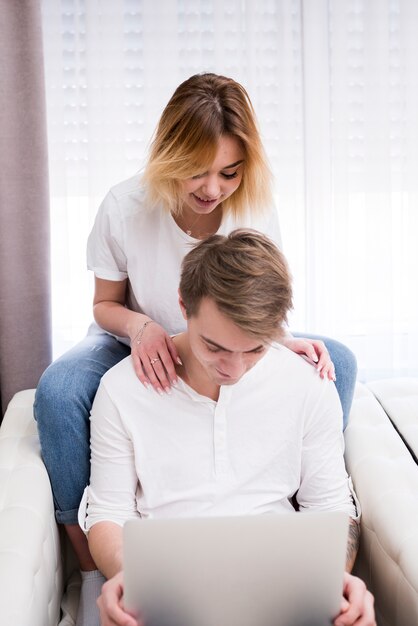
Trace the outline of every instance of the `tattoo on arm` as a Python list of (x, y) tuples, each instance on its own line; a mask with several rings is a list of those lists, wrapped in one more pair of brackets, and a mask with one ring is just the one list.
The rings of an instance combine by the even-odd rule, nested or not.
[(358, 523), (354, 520), (350, 518), (349, 526), (346, 561), (346, 570), (350, 573), (353, 568), (358, 549), (359, 544), (360, 532), (360, 527)]

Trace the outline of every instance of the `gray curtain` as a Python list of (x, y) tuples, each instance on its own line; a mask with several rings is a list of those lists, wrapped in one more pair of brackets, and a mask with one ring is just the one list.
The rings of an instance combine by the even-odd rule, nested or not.
[(47, 162), (46, 119), (40, 0), (0, 0), (0, 391), (2, 415), (12, 395), (19, 390), (36, 386), (41, 374), (51, 359), (49, 226), (48, 166)]

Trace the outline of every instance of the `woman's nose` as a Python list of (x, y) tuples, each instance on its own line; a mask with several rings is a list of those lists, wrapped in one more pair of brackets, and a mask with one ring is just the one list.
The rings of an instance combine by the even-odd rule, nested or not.
[(214, 199), (218, 197), (220, 192), (220, 188), (219, 181), (217, 176), (208, 176), (205, 180), (203, 187), (204, 194), (208, 197), (205, 199)]

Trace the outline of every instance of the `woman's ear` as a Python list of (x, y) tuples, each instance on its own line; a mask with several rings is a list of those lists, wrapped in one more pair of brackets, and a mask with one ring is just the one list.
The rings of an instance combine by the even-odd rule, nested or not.
[(178, 290), (179, 300), (179, 305), (184, 319), (187, 321), (188, 318), (186, 308), (181, 295), (180, 289)]

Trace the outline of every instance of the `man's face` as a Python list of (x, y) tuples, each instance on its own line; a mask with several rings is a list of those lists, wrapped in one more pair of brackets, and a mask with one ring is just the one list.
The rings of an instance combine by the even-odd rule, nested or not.
[(212, 299), (204, 298), (201, 302), (197, 315), (187, 318), (185, 314), (184, 306), (180, 303), (183, 313), (188, 321), (188, 337), (191, 350), (194, 356), (203, 368), (210, 381), (218, 385), (232, 385), (239, 381), (243, 375), (257, 363), (267, 351), (268, 347), (267, 343), (249, 336), (232, 321), (220, 311)]

